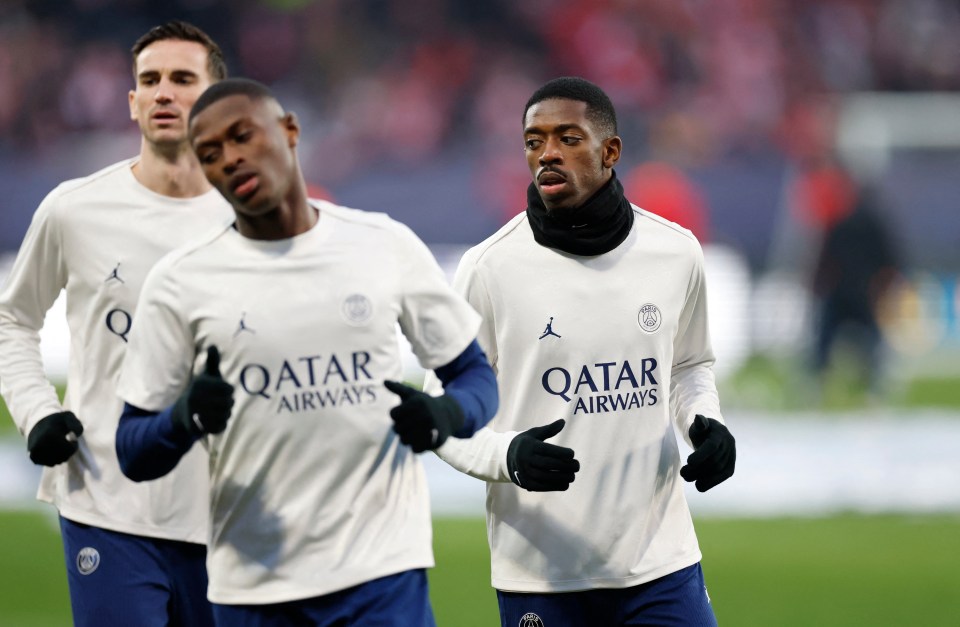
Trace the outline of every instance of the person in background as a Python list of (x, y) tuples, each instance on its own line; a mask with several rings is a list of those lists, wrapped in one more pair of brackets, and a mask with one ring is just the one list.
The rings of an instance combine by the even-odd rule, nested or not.
[(900, 275), (902, 259), (891, 228), (887, 223), (875, 189), (857, 189), (849, 212), (826, 225), (813, 273), (812, 290), (817, 306), (813, 366), (821, 380), (825, 378), (834, 360), (839, 346), (844, 345), (855, 358), (858, 384), (869, 394), (877, 394), (882, 368), (882, 338), (877, 316), (879, 306)]
[[(115, 450), (115, 435), (122, 404), (116, 393), (117, 377), (136, 313), (136, 303), (147, 272), (161, 256), (205, 231), (228, 223), (233, 212), (203, 175), (187, 137), (188, 113), (206, 87), (227, 76), (221, 48), (204, 32), (190, 23), (175, 21), (156, 26), (139, 38), (132, 48), (134, 87), (129, 93), (130, 115), (142, 132), (140, 155), (54, 188), (37, 209), (0, 298), (0, 383), (3, 395), (20, 432), (26, 436), (31, 461), (44, 467), (38, 498), (53, 504), (59, 512), (74, 623), (78, 626), (212, 625), (212, 610), (202, 591), (206, 587), (207, 487), (201, 472), (208, 463), (201, 449), (184, 458), (176, 472), (153, 484), (133, 484), (121, 472)], [(66, 395), (62, 404), (44, 373), (38, 338), (46, 314), (63, 289), (71, 339)]]

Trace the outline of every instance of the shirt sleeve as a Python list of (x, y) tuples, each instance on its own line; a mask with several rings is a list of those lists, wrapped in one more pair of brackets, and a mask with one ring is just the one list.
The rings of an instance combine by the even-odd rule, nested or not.
[(479, 429), (488, 423), (496, 412), (499, 402), (496, 378), (477, 342), (473, 341), (464, 352), (452, 362), (435, 370), (436, 375), (442, 383), (444, 393), (456, 400), (460, 406), (465, 418), (463, 427), (453, 435), (459, 438), (469, 438)]
[(489, 290), (475, 259), (476, 249), (467, 252), (459, 264), (453, 280), (453, 288), (457, 293), (461, 294), (479, 315), (481, 319), (476, 338), (495, 373), (498, 369), (498, 347), (496, 339), (496, 321), (494, 308)]
[(60, 200), (60, 193), (55, 189), (42, 203), (34, 215), (0, 297), (0, 389), (19, 431), (26, 436), (43, 417), (63, 410), (54, 387), (47, 379), (41, 355), (39, 332), (43, 325), (46, 314), (66, 285), (67, 273), (60, 227), (57, 222), (55, 210)]
[(684, 308), (681, 313), (677, 334), (674, 340), (674, 362), (672, 366), (670, 393), (675, 423), (687, 444), (693, 448), (689, 438), (689, 429), (696, 415), (700, 414), (724, 422), (720, 410), (719, 399), (712, 367), (715, 361), (709, 331), (706, 287), (704, 273), (702, 248), (696, 243), (694, 260)]
[(401, 308), (399, 319), (400, 328), (410, 343), (414, 353), (424, 368), (433, 369), (449, 363), (462, 353), (476, 336), (481, 318), (466, 301), (452, 289), (441, 269), (427, 247), (406, 227), (400, 224), (397, 255), (399, 275), (402, 283)]
[(174, 469), (181, 459), (201, 436), (175, 427), (171, 415), (174, 410), (175, 404), (160, 412), (149, 412), (125, 403), (119, 422), (115, 442), (119, 465), (124, 475), (135, 481), (145, 481), (160, 478)]
[(497, 432), (487, 426), (477, 431), (470, 439), (449, 438), (435, 450), (437, 456), (454, 468), (475, 478), (490, 482), (510, 482), (507, 466), (507, 454), (511, 441), (520, 432)]
[(160, 412), (174, 403), (189, 383), (197, 353), (193, 336), (183, 308), (180, 291), (168, 256), (162, 260), (149, 272), (138, 300), (136, 320), (131, 330), (118, 385), (118, 395), (128, 404), (149, 412)]
[[(444, 461), (459, 471), (479, 479), (492, 482), (510, 482), (506, 463), (507, 451), (512, 440), (519, 432), (498, 432), (487, 426), (477, 431), (470, 439), (450, 438), (434, 452)], [(469, 304), (482, 316), (476, 339), (496, 375), (497, 369), (497, 350), (494, 313), (486, 286), (478, 272), (474, 257), (475, 250), (466, 253), (459, 264), (453, 280), (453, 289), (464, 296)], [(434, 372), (427, 371), (424, 388), (430, 394), (443, 393), (441, 382)]]
[[(486, 356), (495, 374), (497, 373), (498, 352), (495, 331), (494, 311), (484, 282), (478, 274), (472, 250), (466, 253), (459, 263), (455, 273), (452, 285), (455, 292), (462, 295), (470, 305), (480, 316), (479, 328), (475, 339)], [(424, 391), (431, 394), (437, 395), (442, 393), (443, 389), (440, 381), (434, 373), (428, 370), (425, 376), (424, 385)]]

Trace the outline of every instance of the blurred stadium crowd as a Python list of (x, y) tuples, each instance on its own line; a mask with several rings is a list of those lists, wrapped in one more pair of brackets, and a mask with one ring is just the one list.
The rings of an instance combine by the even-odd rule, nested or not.
[[(688, 226), (703, 240), (735, 249), (753, 276), (781, 268), (810, 277), (819, 236), (854, 206), (861, 184), (872, 187), (880, 210), (911, 264), (956, 277), (960, 224), (954, 174), (960, 166), (960, 149), (898, 155), (878, 179), (866, 181), (849, 176), (835, 149), (838, 113), (846, 95), (859, 92), (960, 93), (960, 6), (953, 0), (530, 0), (232, 0), (5, 0), (0, 7), (0, 174), (6, 205), (0, 216), (0, 250), (15, 251), (38, 202), (58, 182), (134, 154), (139, 134), (130, 121), (125, 94), (132, 84), (128, 47), (148, 27), (174, 17), (191, 21), (208, 31), (224, 48), (232, 73), (269, 83), (304, 122), (302, 160), (315, 190), (344, 204), (392, 213), (432, 244), (473, 244), (522, 209), (529, 175), (521, 157), (520, 116), (525, 100), (541, 82), (558, 75), (579, 74), (603, 86), (617, 106), (625, 148), (619, 171), (632, 201)], [(957, 292), (936, 286), (938, 304)], [(787, 299), (779, 308), (788, 319), (797, 302)]]

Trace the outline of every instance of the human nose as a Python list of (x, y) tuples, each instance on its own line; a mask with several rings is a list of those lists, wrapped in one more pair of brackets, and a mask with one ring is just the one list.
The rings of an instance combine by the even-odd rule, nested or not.
[(154, 100), (158, 103), (168, 103), (174, 100), (170, 83), (164, 79), (162, 79), (157, 83), (157, 87), (154, 96)]
[(239, 166), (243, 161), (242, 155), (238, 149), (229, 145), (225, 145), (223, 148), (223, 169), (226, 174), (231, 174), (236, 171)]
[(560, 142), (552, 138), (547, 138), (543, 145), (543, 150), (539, 157), (539, 162), (541, 166), (559, 163), (563, 160)]

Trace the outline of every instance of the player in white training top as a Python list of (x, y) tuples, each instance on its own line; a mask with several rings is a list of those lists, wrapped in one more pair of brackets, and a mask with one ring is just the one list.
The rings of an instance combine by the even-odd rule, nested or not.
[[(135, 87), (129, 94), (130, 111), (142, 134), (140, 155), (83, 178), (66, 182), (54, 189), (39, 206), (0, 298), (0, 379), (3, 395), (20, 430), (27, 438), (31, 460), (45, 467), (38, 497), (55, 505), (60, 513), (74, 623), (79, 626), (92, 625), (210, 625), (213, 619), (208, 601), (194, 589), (206, 581), (204, 565), (207, 528), (206, 485), (196, 472), (206, 467), (206, 455), (200, 450), (184, 459), (178, 471), (157, 483), (136, 485), (121, 474), (113, 442), (122, 404), (115, 392), (116, 380), (135, 316), (138, 294), (148, 270), (164, 254), (204, 232), (230, 222), (230, 207), (205, 179), (187, 140), (187, 117), (194, 102), (209, 84), (226, 76), (221, 49), (202, 30), (184, 22), (171, 22), (151, 29), (132, 46)], [(62, 405), (44, 373), (38, 337), (45, 315), (64, 289), (70, 344), (66, 397)]]
[[(682, 488), (681, 475), (703, 491), (731, 476), (734, 466), (734, 440), (723, 424), (713, 375), (701, 247), (689, 231), (629, 204), (613, 171), (622, 151), (613, 106), (600, 88), (579, 78), (559, 78), (544, 85), (530, 98), (523, 115), (525, 151), (533, 180), (527, 195), (528, 208), (484, 242), (467, 252), (458, 267), (454, 284), (484, 318), (477, 338), (496, 371), (502, 406), (492, 422), (469, 440), (450, 440), (437, 453), (460, 470), (489, 481), (487, 507), (493, 585), (497, 589), (503, 626), (714, 625), (715, 619), (704, 587), (698, 544)], [(682, 470), (674, 424), (696, 448)]]
[[(284, 112), (267, 88), (253, 81), (234, 79), (210, 87), (191, 112), (190, 137), (206, 175), (236, 209), (236, 224), (201, 244), (170, 254), (153, 269), (144, 287), (121, 378), (120, 393), (127, 403), (116, 438), (122, 467), (131, 479), (148, 480), (166, 474), (199, 439), (209, 449), (212, 523), (209, 550), (210, 597), (218, 624), (236, 625), (434, 625), (424, 570), (433, 565), (428, 489), (416, 452), (436, 448), (450, 436), (469, 437), (492, 417), (497, 405), (496, 379), (475, 339), (480, 317), (449, 285), (424, 244), (407, 228), (380, 213), (367, 213), (308, 199), (296, 152), (300, 130), (295, 115)], [(446, 394), (435, 398), (392, 381), (401, 376), (398, 324), (424, 367), (436, 370)]]

